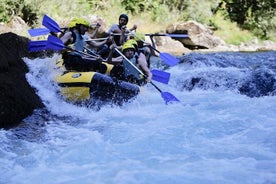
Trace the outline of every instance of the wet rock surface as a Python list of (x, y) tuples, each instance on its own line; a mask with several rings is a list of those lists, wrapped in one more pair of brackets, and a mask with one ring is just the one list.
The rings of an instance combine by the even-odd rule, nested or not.
[[(1, 92), (0, 101), (0, 128), (8, 128), (16, 125), (20, 123), (23, 119), (32, 114), (34, 109), (41, 108), (44, 106), (40, 99), (36, 94), (35, 90), (30, 86), (26, 79), (25, 75), (28, 71), (28, 68), (22, 59), (23, 57), (32, 56), (28, 52), (28, 39), (17, 35), (13, 33), (10, 32), (6, 33), (0, 34), (0, 94)], [(32, 57), (36, 57), (33, 53)]]

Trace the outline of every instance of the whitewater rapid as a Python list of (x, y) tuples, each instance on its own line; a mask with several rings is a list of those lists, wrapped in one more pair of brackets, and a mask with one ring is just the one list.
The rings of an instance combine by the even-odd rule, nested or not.
[[(171, 73), (171, 80), (168, 85), (157, 83), (158, 87), (175, 95), (182, 102), (166, 105), (159, 92), (149, 84), (143, 88), (141, 94), (131, 102), (120, 106), (105, 106), (97, 111), (84, 106), (77, 106), (64, 101), (57, 93), (58, 88), (53, 81), (55, 74), (52, 69), (55, 58), (25, 60), (31, 70), (26, 77), (43, 101), (47, 108), (33, 112), (33, 116), (27, 117), (20, 126), (11, 130), (0, 130), (0, 168), (2, 172), (0, 176), (0, 183), (29, 184), (27, 183), (54, 184), (93, 183), (97, 184), (114, 183), (127, 184), (156, 183), (161, 184), (182, 183), (193, 184), (197, 183), (210, 184), (224, 183), (229, 184), (271, 184), (276, 183), (276, 98), (274, 94), (275, 89), (267, 90), (269, 95), (263, 95), (256, 84), (254, 72), (266, 79), (275, 79), (274, 63), (275, 59), (275, 51), (268, 54), (264, 53), (243, 55), (239, 53), (218, 53), (213, 55), (199, 54), (193, 54), (183, 57), (179, 65), (165, 70)], [(247, 94), (243, 94), (240, 90), (246, 83), (253, 88)], [(263, 57), (265, 62), (270, 60), (271, 66), (255, 65)], [(252, 60), (253, 65), (246, 63)]]

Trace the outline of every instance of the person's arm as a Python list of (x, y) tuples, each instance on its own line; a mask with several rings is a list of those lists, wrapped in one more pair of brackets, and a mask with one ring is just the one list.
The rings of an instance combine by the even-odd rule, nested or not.
[(146, 58), (144, 54), (140, 53), (138, 59), (138, 64), (142, 69), (145, 73), (145, 74), (147, 77), (146, 81), (149, 82), (150, 82), (152, 78), (152, 74), (149, 68), (148, 69)]
[(109, 50), (110, 48), (109, 56), (108, 54), (107, 60), (106, 62), (110, 64), (119, 64), (121, 63), (123, 59), (122, 56), (114, 57), (113, 58), (114, 48), (117, 47), (115, 43), (114, 43), (111, 45), (110, 46)]
[(136, 30), (137, 29), (137, 25), (135, 23), (132, 28), (129, 29), (130, 32)]
[(111, 59), (108, 63), (115, 65), (117, 64), (121, 64), (123, 59), (123, 57), (121, 56), (117, 56), (119, 57), (111, 57)]
[(63, 45), (68, 45), (72, 43), (72, 32), (67, 32), (59, 39), (65, 44)]
[(95, 48), (99, 48), (105, 44), (106, 43), (107, 43), (108, 38), (102, 41), (94, 41), (92, 40), (87, 42), (87, 45), (88, 43), (91, 47)]
[(122, 45), (126, 42), (126, 38), (125, 34), (126, 30), (126, 26), (122, 26), (121, 30), (120, 41), (120, 45)]
[(89, 34), (91, 33), (86, 33), (89, 37), (93, 39), (93, 37), (94, 39), (96, 35), (100, 26), (101, 26), (98, 22), (97, 24), (94, 31), (92, 32), (94, 33)]

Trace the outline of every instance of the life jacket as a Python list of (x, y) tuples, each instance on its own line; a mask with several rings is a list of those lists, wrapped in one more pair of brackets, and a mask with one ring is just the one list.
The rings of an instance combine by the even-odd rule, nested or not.
[(62, 54), (63, 62), (64, 65), (67, 70), (87, 71), (95, 71), (99, 69), (100, 68), (100, 64), (97, 60), (93, 60), (87, 59), (82, 58), (82, 53), (76, 52), (79, 51), (83, 52), (85, 47), (86, 41), (85, 42), (86, 38), (85, 35), (81, 35), (75, 31), (72, 31), (72, 35), (74, 42), (70, 45), (74, 45), (74, 50), (77, 50), (75, 51), (67, 51)]
[[(73, 41), (72, 45), (73, 45), (75, 50), (80, 51), (82, 51), (83, 53), (86, 43), (85, 35), (81, 35), (76, 31), (71, 31), (73, 39)], [(79, 53), (74, 51), (69, 51), (69, 53), (67, 54), (74, 55), (82, 56), (83, 55)]]
[(76, 37), (77, 37), (75, 32), (71, 30), (72, 35), (73, 39), (73, 42), (71, 43), (75, 43), (76, 41)]

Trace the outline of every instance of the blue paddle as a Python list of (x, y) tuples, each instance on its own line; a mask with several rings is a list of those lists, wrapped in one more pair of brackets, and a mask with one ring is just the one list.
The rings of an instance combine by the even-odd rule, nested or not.
[(99, 58), (99, 56), (92, 55), (88, 53), (80, 51), (77, 50), (65, 45), (64, 44), (59, 38), (51, 35), (49, 35), (47, 41), (46, 45), (46, 49), (50, 49), (58, 51), (63, 49), (64, 48), (77, 52), (81, 54), (86, 55), (93, 58)]
[(71, 47), (65, 46), (63, 42), (58, 38), (54, 36), (50, 35), (49, 34), (47, 41), (46, 48), (49, 49), (50, 49), (58, 51), (64, 49), (62, 48), (67, 48), (72, 50)]
[(162, 53), (153, 47), (152, 46), (150, 47), (159, 53), (159, 58), (160, 56), (161, 60), (168, 64), (170, 66), (174, 66), (178, 64), (180, 62), (179, 59), (175, 58), (175, 57), (168, 53)]
[(186, 34), (165, 34), (159, 33), (156, 33), (152, 34), (145, 34), (145, 36), (167, 36), (177, 38), (186, 38), (190, 37)]
[[(70, 47), (64, 45), (62, 41), (58, 38), (54, 36), (50, 35), (48, 36), (48, 40), (34, 41), (30, 41), (28, 47), (29, 51), (33, 52), (36, 51), (40, 51), (48, 49), (50, 49), (58, 51), (63, 49), (64, 48), (71, 50), (87, 55), (91, 57), (99, 57), (87, 53), (75, 50)], [(170, 77), (170, 73), (154, 69), (152, 71), (151, 69), (152, 75), (152, 79), (159, 82), (166, 84), (168, 84)]]
[[(50, 35), (49, 34), (46, 46), (46, 48), (50, 49), (57, 50), (57, 51), (62, 49), (65, 48), (72, 50), (74, 50), (71, 47), (65, 46), (63, 42), (58, 38), (54, 36)], [(153, 74), (152, 79), (159, 82), (166, 84), (168, 84), (168, 82), (170, 78), (170, 73), (158, 70), (154, 69), (156, 70), (151, 70), (153, 71), (152, 74)], [(90, 54), (83, 52), (75, 50), (74, 51), (90, 56), (97, 57)]]
[(52, 19), (48, 16), (45, 14), (42, 21), (42, 25), (44, 26), (54, 33), (62, 32), (59, 25)]
[[(160, 59), (170, 66), (174, 66), (178, 64), (180, 61), (180, 60), (176, 58), (172, 55), (168, 53), (162, 52), (161, 52), (155, 48), (151, 45), (149, 45), (149, 47), (159, 53), (159, 55)], [(145, 43), (148, 44), (136, 34), (133, 35), (136, 37), (144, 43)]]
[(151, 71), (152, 75), (152, 79), (159, 82), (166, 84), (170, 83), (169, 82), (170, 77), (170, 73), (159, 70), (153, 69)]
[[(160, 59), (170, 66), (174, 66), (178, 64), (180, 61), (172, 55), (168, 53), (158, 51), (157, 49), (150, 45), (149, 46), (149, 47), (159, 53), (159, 55)], [(45, 14), (43, 18), (42, 25), (43, 25), (51, 31), (55, 33), (62, 32), (59, 25), (52, 19), (48, 16)], [(136, 35), (135, 36), (145, 43), (145, 41), (140, 38)], [(32, 33), (35, 34), (37, 33)], [(36, 32), (35, 30), (34, 32)]]
[(49, 35), (47, 40), (35, 41), (30, 41), (28, 47), (29, 51), (40, 51), (48, 49), (56, 50), (57, 51), (64, 49), (62, 48), (66, 48), (68, 49), (91, 57), (98, 58), (98, 56), (94, 56), (90, 54), (76, 50), (68, 46), (65, 46), (62, 41), (58, 38), (54, 36), (50, 35)]
[[(164, 100), (166, 104), (168, 104), (174, 101), (176, 102), (180, 102), (180, 100), (179, 100), (172, 94), (168, 92), (164, 92), (159, 88), (151, 81), (150, 84), (151, 84), (160, 92), (162, 97)], [(116, 48), (114, 49), (130, 64), (142, 75), (145, 77), (147, 76), (139, 69), (130, 61), (129, 60), (128, 58)]]
[(180, 102), (180, 100), (178, 99), (172, 94), (168, 92), (164, 92), (154, 84), (155, 83), (150, 82), (161, 94), (162, 98), (163, 98), (167, 105), (172, 102), (174, 101), (176, 102)]
[(62, 32), (60, 27), (59, 26), (55, 21), (45, 14), (42, 21), (42, 25), (43, 25), (47, 28), (39, 28), (29, 29), (28, 31), (30, 35), (30, 36), (34, 37), (35, 36), (45, 35), (50, 33), (51, 32), (55, 33)]
[(34, 37), (35, 36), (45, 35), (50, 33), (50, 30), (47, 28), (35, 28), (33, 29), (29, 29), (28, 31), (30, 35), (30, 36)]
[[(42, 25), (43, 25), (47, 28), (37, 28), (28, 30), (30, 35), (33, 37), (33, 36), (37, 36), (49, 34), (50, 32), (57, 33), (59, 32), (64, 33), (64, 32), (60, 30), (67, 29), (68, 29), (68, 27), (64, 27), (60, 28), (57, 22), (56, 22), (48, 16), (45, 14), (43, 18)], [(90, 26), (97, 26), (98, 24), (96, 23), (94, 24), (90, 24)]]
[(149, 45), (149, 47), (159, 53), (159, 55), (160, 59), (170, 66), (174, 66), (178, 64), (180, 61), (180, 60), (175, 57), (174, 56), (170, 54), (165, 52), (161, 52), (155, 48), (151, 45)]
[(40, 40), (38, 41), (30, 41), (28, 44), (28, 50), (30, 51), (34, 51), (32, 52), (37, 51), (41, 51), (46, 49), (47, 40)]

